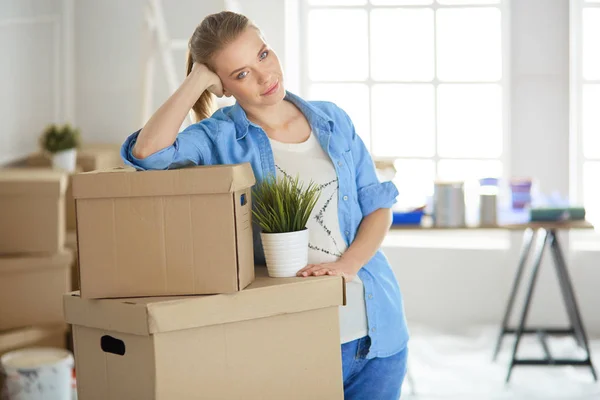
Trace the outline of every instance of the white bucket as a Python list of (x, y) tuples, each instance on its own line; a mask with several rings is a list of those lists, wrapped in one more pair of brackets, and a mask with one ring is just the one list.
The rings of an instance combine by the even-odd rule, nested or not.
[(66, 171), (70, 173), (74, 172), (76, 168), (77, 149), (73, 148), (68, 150), (61, 151), (53, 154), (52, 159), (54, 169), (58, 169)]
[(262, 244), (268, 271), (269, 277), (294, 277), (298, 271), (306, 266), (308, 261), (308, 254), (309, 232), (307, 228), (301, 231), (285, 233), (261, 233)]
[(67, 350), (56, 348), (27, 348), (6, 353), (0, 359), (0, 363), (6, 375), (5, 383), (9, 400), (70, 400), (72, 391), (72, 372), (74, 365), (73, 355)]

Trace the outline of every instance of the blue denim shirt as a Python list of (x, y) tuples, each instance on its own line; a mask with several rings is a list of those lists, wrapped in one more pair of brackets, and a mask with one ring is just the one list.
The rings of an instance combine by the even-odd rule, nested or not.
[[(353, 242), (363, 217), (380, 208), (390, 208), (396, 201), (398, 191), (392, 182), (379, 183), (373, 162), (365, 145), (357, 134), (349, 116), (332, 102), (308, 102), (287, 91), (286, 99), (296, 105), (306, 118), (324, 150), (331, 158), (339, 180), (338, 214), (340, 228), (348, 246)], [(172, 169), (192, 165), (234, 164), (247, 162), (251, 164), (257, 180), (276, 174), (273, 153), (268, 137), (262, 128), (249, 121), (244, 110), (237, 104), (220, 109), (209, 118), (188, 127), (179, 134), (174, 144), (144, 159), (138, 159), (131, 154), (139, 131), (127, 138), (121, 151), (124, 162), (140, 170), (161, 169)], [(378, 250), (368, 263), (359, 270), (358, 274), (364, 285), (368, 326), (371, 345), (368, 358), (390, 356), (404, 349), (408, 340), (408, 333), (400, 290), (396, 279), (388, 261), (382, 251)], [(258, 262), (264, 261), (259, 241), (259, 235), (255, 234), (255, 252)]]

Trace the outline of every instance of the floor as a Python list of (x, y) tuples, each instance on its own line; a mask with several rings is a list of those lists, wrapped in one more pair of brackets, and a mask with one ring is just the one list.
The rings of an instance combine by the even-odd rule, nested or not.
[[(511, 336), (505, 337), (503, 348), (496, 362), (492, 362), (492, 355), (497, 333), (497, 327), (479, 327), (470, 329), (463, 334), (445, 334), (420, 326), (411, 326), (411, 340), (409, 350), (409, 369), (414, 385), (410, 386), (410, 380), (405, 381), (401, 400), (596, 400), (600, 400), (600, 384), (593, 381), (589, 368), (579, 367), (516, 367), (513, 371), (510, 382), (505, 385), (505, 378), (514, 340)], [(574, 357), (582, 354), (571, 338), (555, 338), (549, 340), (549, 346), (554, 356)], [(519, 357), (537, 357), (543, 353), (534, 336), (523, 338), (519, 347)], [(592, 357), (596, 370), (600, 375), (600, 340), (592, 340)]]

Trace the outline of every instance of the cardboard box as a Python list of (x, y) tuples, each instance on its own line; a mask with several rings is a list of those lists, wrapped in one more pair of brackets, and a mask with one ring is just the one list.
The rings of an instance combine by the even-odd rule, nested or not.
[(79, 149), (78, 163), (84, 172), (87, 172), (96, 170), (100, 170), (124, 166), (120, 153), (121, 144), (88, 144)]
[[(66, 223), (65, 227), (67, 231), (72, 231), (76, 230), (76, 219), (75, 204), (72, 192), (72, 185), (73, 175), (84, 171), (79, 167), (77, 167), (75, 172), (71, 173), (64, 172), (67, 174), (67, 186), (65, 194), (65, 213)], [(25, 168), (33, 168), (29, 167), (25, 166)]]
[(63, 249), (65, 233), (65, 194), (67, 183), (67, 175), (61, 172), (45, 169), (17, 169), (0, 169), (0, 254), (33, 253), (55, 253)]
[(345, 304), (344, 279), (337, 277), (288, 278), (268, 278), (265, 268), (257, 268), (257, 279), (246, 289), (238, 293), (206, 296), (87, 300), (74, 293), (64, 295), (66, 321), (73, 325), (79, 399), (92, 400), (173, 400), (199, 399), (224, 400), (239, 399), (334, 400), (343, 398), (343, 391), (339, 328), (339, 305)]
[(66, 191), (65, 196), (65, 209), (66, 227), (65, 225), (67, 231), (76, 231), (76, 220), (75, 203), (72, 190), (73, 180), (73, 176), (78, 173), (83, 172), (79, 167), (73, 174), (68, 174), (68, 182)]
[[(45, 326), (30, 327), (0, 332), (0, 356), (11, 351), (18, 350), (23, 348), (38, 347), (46, 347), (65, 348), (67, 331), (68, 325), (62, 323), (58, 324)], [(4, 377), (0, 366), (0, 392), (4, 385)]]
[(35, 325), (59, 323), (64, 321), (62, 305), (62, 295), (70, 290), (70, 268), (73, 258), (72, 251), (65, 250), (52, 256), (24, 257), (0, 257), (0, 331), (10, 329)]
[(79, 268), (77, 248), (77, 237), (76, 232), (72, 231), (68, 231), (66, 235), (65, 247), (73, 251), (73, 261), (71, 265), (71, 289), (68, 291), (75, 291), (79, 290)]
[(15, 329), (0, 332), (0, 356), (8, 352), (24, 348), (35, 347), (50, 347), (65, 348), (66, 344), (66, 337), (68, 329), (68, 325), (64, 323), (56, 324), (38, 326)]
[[(84, 172), (89, 172), (89, 171), (119, 167), (124, 165), (120, 155), (120, 145), (114, 144), (84, 144), (77, 152), (77, 167)], [(52, 162), (49, 154), (39, 152), (29, 155), (25, 161), (26, 165), (36, 167), (52, 167)]]
[(127, 168), (78, 174), (74, 176), (73, 189), (76, 204), (78, 248), (81, 296), (85, 298), (98, 298), (227, 293), (241, 290), (254, 280), (253, 240), (251, 222), (251, 186), (256, 182), (250, 164), (220, 166), (205, 166), (163, 171), (136, 171), (132, 168)]

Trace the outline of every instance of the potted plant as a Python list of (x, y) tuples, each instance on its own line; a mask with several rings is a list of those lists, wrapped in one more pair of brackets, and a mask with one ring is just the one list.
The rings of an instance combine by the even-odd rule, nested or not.
[(67, 124), (62, 125), (50, 124), (43, 132), (40, 139), (40, 143), (43, 150), (51, 154), (53, 168), (62, 169), (71, 173), (75, 171), (76, 166), (77, 150), (80, 144), (80, 135), (79, 130)]
[(320, 195), (320, 191), (317, 185), (311, 182), (305, 187), (297, 177), (294, 179), (287, 177), (278, 180), (271, 176), (254, 185), (253, 194), (253, 216), (261, 228), (261, 238), (269, 276), (274, 277), (293, 277), (301, 269), (307, 266), (309, 234), (306, 225)]

